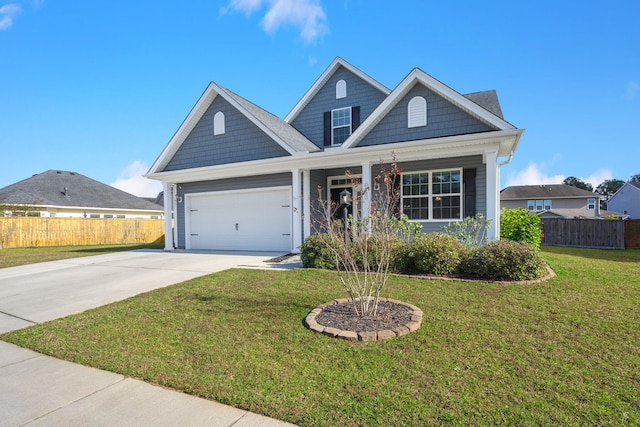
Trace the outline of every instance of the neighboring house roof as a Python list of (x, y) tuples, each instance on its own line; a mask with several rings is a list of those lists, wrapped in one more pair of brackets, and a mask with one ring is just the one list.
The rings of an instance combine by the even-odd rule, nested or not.
[(494, 90), (490, 90), (486, 91), (478, 92), (463, 95), (468, 99), (481, 106), (490, 112), (502, 119), (504, 119), (500, 104), (498, 100), (497, 92)]
[(568, 185), (564, 184), (556, 184), (554, 185), (536, 185), (514, 186), (509, 186), (501, 191), (500, 198), (502, 200), (547, 199), (562, 198), (602, 198), (599, 194)]
[(72, 207), (159, 211), (163, 209), (161, 206), (105, 184), (99, 182), (78, 173), (58, 170), (49, 170), (0, 189), (0, 203), (22, 205), (43, 206)]

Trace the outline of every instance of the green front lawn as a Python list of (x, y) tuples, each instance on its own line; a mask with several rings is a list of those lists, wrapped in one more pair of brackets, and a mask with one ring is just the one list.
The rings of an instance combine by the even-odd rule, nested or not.
[(99, 255), (108, 253), (150, 248), (159, 249), (164, 247), (164, 243), (150, 243), (148, 244), (125, 244), (103, 245), (72, 246), (54, 247), (11, 248), (0, 249), (0, 268), (4, 268), (36, 263), (88, 256)]
[(312, 333), (303, 326), (304, 316), (318, 304), (344, 295), (334, 272), (309, 270), (283, 271), (229, 270), (152, 292), (63, 319), (2, 335), (1, 339), (57, 357), (119, 373), (301, 425), (640, 425), (640, 251), (610, 251), (558, 248), (544, 248), (544, 256), (558, 276), (539, 284), (510, 284), (443, 281), (394, 277), (383, 295), (414, 304), (424, 310), (424, 325), (415, 333), (377, 343), (353, 343)]

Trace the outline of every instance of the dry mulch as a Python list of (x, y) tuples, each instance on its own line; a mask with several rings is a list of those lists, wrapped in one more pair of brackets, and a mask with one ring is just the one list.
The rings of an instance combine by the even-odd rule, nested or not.
[(379, 301), (377, 312), (375, 316), (362, 317), (357, 314), (352, 302), (341, 303), (325, 307), (316, 317), (316, 322), (322, 326), (335, 328), (340, 330), (355, 331), (372, 332), (384, 330), (391, 330), (404, 325), (411, 321), (412, 310), (405, 305), (388, 301)]

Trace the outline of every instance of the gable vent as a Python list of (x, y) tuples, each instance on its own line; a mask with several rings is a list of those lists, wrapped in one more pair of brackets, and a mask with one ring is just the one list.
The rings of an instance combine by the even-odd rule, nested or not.
[(409, 101), (408, 106), (408, 126), (409, 128), (425, 126), (427, 125), (427, 104), (425, 99), (421, 96), (415, 96)]
[(336, 84), (336, 99), (342, 99), (347, 97), (347, 86), (345, 80), (339, 80)]

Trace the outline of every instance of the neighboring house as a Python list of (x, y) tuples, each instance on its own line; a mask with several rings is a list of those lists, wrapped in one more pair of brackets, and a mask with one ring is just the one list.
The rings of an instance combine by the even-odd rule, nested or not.
[(54, 170), (49, 170), (0, 189), (0, 203), (2, 210), (1, 214), (17, 216), (68, 217), (95, 218), (162, 218), (164, 213), (161, 206), (74, 172)]
[[(401, 205), (411, 221), (421, 222), (424, 231), (439, 230), (450, 222), (479, 213), (493, 220), (490, 237), (499, 237), (499, 167), (511, 159), (523, 132), (503, 119), (495, 90), (463, 95), (418, 69), (414, 69), (392, 90), (342, 59), (336, 58), (283, 120), (212, 81), (145, 176), (164, 182), (166, 248), (295, 251), (312, 232), (311, 211), (321, 186), (325, 198), (334, 198), (344, 189), (364, 196), (356, 214), (366, 218), (370, 205), (372, 183), (382, 161), (389, 162), (394, 154), (402, 171)], [(353, 186), (345, 175), (347, 170), (361, 178), (362, 184)], [(170, 219), (172, 210), (176, 213), (174, 232)]]
[(609, 198), (608, 203), (608, 209), (628, 215), (630, 219), (640, 219), (640, 182), (626, 182), (616, 193)]
[(600, 195), (586, 190), (563, 184), (555, 185), (538, 185), (510, 186), (501, 191), (500, 196), (501, 208), (511, 209), (516, 208), (525, 208), (543, 217), (576, 218), (600, 218), (602, 214), (600, 210)]

